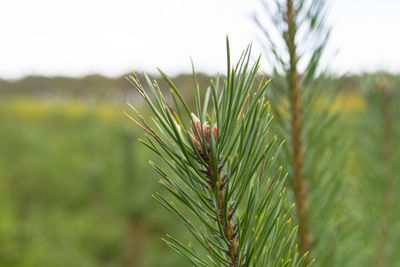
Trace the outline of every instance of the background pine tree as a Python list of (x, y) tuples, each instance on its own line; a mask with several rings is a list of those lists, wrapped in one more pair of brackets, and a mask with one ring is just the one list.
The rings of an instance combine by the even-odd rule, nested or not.
[(361, 84), (366, 102), (365, 111), (357, 116), (357, 131), (354, 137), (355, 165), (352, 169), (358, 184), (358, 197), (354, 201), (359, 204), (357, 220), (359, 227), (359, 238), (360, 248), (361, 256), (358, 262), (360, 266), (396, 266), (400, 264), (400, 257), (398, 253), (400, 246), (399, 240), (400, 216), (399, 210), (400, 206), (399, 175), (400, 149), (400, 106), (399, 79), (387, 73), (379, 73), (372, 75), (364, 75), (361, 79)]
[(339, 201), (342, 197), (341, 189), (345, 167), (346, 141), (339, 136), (343, 128), (338, 119), (338, 114), (332, 107), (339, 92), (335, 87), (330, 76), (320, 64), (330, 33), (330, 28), (325, 25), (327, 7), (325, 0), (298, 1), (294, 0), (260, 1), (261, 9), (254, 14), (253, 18), (261, 33), (261, 44), (264, 48), (267, 62), (272, 62), (273, 71), (272, 78), (271, 101), (276, 122), (273, 126), (273, 130), (288, 141), (282, 160), (288, 168), (293, 197), (296, 203), (296, 215), (299, 226), (299, 247), (301, 252), (311, 251), (311, 255), (316, 258), (316, 266), (342, 266), (350, 257), (350, 250), (339, 245), (343, 241), (348, 225), (343, 229), (340, 225), (347, 211)]

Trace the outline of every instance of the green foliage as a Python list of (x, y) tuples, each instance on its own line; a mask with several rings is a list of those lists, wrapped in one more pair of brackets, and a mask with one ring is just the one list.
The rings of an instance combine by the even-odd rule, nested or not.
[[(0, 220), (0, 266), (8, 267), (25, 266), (135, 266), (184, 266), (185, 262), (161, 242), (159, 237), (167, 231), (186, 245), (192, 237), (182, 229), (177, 220), (150, 198), (156, 187), (156, 181), (149, 176), (156, 175), (146, 163), (151, 154), (135, 141), (142, 134), (133, 130), (128, 121), (120, 115), (118, 106), (107, 103), (96, 103), (91, 92), (82, 93), (92, 97), (86, 102), (79, 101), (79, 105), (67, 98), (47, 99), (31, 98), (37, 95), (33, 92), (25, 93), (23, 98), (7, 98), (0, 89)], [(336, 244), (328, 234), (320, 241), (339, 250), (345, 266), (376, 266), (378, 246), (377, 240), (383, 228), (378, 228), (381, 218), (385, 189), (384, 182), (386, 178), (382, 152), (384, 116), (383, 94), (376, 87), (376, 81), (381, 74), (365, 74), (361, 76), (337, 77), (333, 81), (321, 79), (319, 97), (315, 98), (311, 115), (318, 113), (321, 107), (331, 104), (328, 87), (338, 87), (347, 94), (335, 100), (349, 107), (341, 109), (334, 128), (321, 125), (322, 130), (313, 127), (316, 136), (330, 134), (333, 139), (350, 139), (350, 150), (342, 148), (341, 141), (331, 141), (339, 146), (334, 151), (347, 154), (346, 176), (333, 219), (342, 223), (336, 228), (339, 239)], [(400, 157), (399, 128), (399, 76), (385, 74), (394, 89), (391, 99), (393, 111), (392, 161), (393, 199), (387, 222), (387, 241), (384, 247), (387, 266), (399, 266), (399, 205), (398, 178)], [(275, 79), (269, 86), (271, 104), (280, 103), (281, 113), (287, 120), (288, 104), (281, 96), (273, 100), (272, 90), (276, 90)], [(329, 139), (324, 138), (312, 161), (333, 154)], [(187, 98), (193, 98), (190, 89), (186, 76), (172, 81), (179, 88), (186, 89), (181, 93)], [(287, 154), (281, 152), (267, 171), (265, 177), (274, 178), (279, 165)], [(270, 130), (277, 134), (278, 119), (276, 115), (271, 122)], [(309, 204), (316, 207), (323, 213), (332, 213), (324, 210), (324, 206), (316, 200)], [(316, 119), (315, 125), (326, 120), (318, 114), (309, 116), (307, 120)], [(202, 247), (192, 241), (192, 248), (199, 254), (203, 256)], [(161, 159), (150, 157), (170, 175)], [(186, 210), (184, 215), (191, 217), (193, 225), (199, 226), (199, 222)], [(342, 216), (350, 211), (354, 214), (350, 217), (351, 224)], [(317, 265), (322, 265), (320, 257), (314, 250)], [(329, 160), (325, 161), (318, 169), (328, 168)], [(169, 189), (157, 188), (163, 196)], [(185, 209), (179, 201), (174, 201), (178, 208)], [(264, 179), (264, 188), (269, 186), (268, 179)], [(144, 115), (149, 111), (141, 106)], [(59, 85), (65, 92), (70, 89)], [(206, 92), (200, 91), (202, 100)], [(186, 188), (182, 182), (177, 182), (181, 187)], [(348, 236), (344, 243), (341, 236)], [(47, 91), (43, 91), (43, 95), (48, 96)], [(335, 107), (342, 107), (335, 102)]]
[[(84, 267), (101, 266), (181, 266), (183, 261), (173, 256), (159, 241), (159, 237), (164, 231), (165, 225), (170, 225), (169, 229), (181, 238), (185, 238), (174, 225), (171, 216), (155, 203), (151, 202), (151, 193), (154, 189), (154, 182), (147, 178), (153, 172), (137, 158), (149, 158), (148, 152), (133, 141), (139, 136), (139, 132), (133, 132), (128, 123), (120, 114), (114, 105), (109, 107), (115, 115), (110, 119), (100, 117), (95, 113), (78, 114), (69, 112), (69, 108), (61, 106), (42, 114), (36, 113), (47, 104), (33, 99), (23, 101), (24, 105), (16, 107), (17, 99), (1, 101), (0, 110), (0, 200), (0, 266), (8, 267), (31, 266), (57, 267), (80, 266)], [(136, 243), (136, 251), (128, 244), (132, 242)], [(139, 232), (131, 231), (131, 225), (135, 226)], [(34, 110), (28, 109), (29, 101)], [(132, 253), (136, 258), (132, 259), (128, 253)], [(128, 158), (132, 152), (133, 158)], [(148, 213), (150, 209), (155, 213)]]
[[(341, 266), (351, 260), (351, 256), (354, 251), (354, 247), (343, 245), (351, 241), (351, 233), (353, 224), (349, 221), (349, 217), (352, 212), (342, 190), (346, 175), (346, 162), (348, 154), (348, 138), (340, 137), (340, 133), (346, 133), (344, 121), (339, 120), (340, 114), (332, 110), (332, 104), (336, 96), (332, 94), (333, 90), (330, 79), (321, 77), (312, 87), (308, 87), (309, 91), (313, 92), (313, 96), (303, 102), (303, 122), (302, 129), (304, 144), (304, 156), (305, 160), (304, 171), (304, 178), (307, 182), (309, 209), (308, 221), (310, 226), (313, 239), (312, 254), (316, 259), (316, 266)], [(272, 83), (271, 94), (275, 94), (273, 103), (277, 103), (280, 99), (281, 106), (273, 105), (274, 114), (277, 118), (272, 125), (272, 130), (282, 137), (283, 135), (290, 145), (292, 139), (290, 135), (291, 120), (290, 115), (290, 106), (283, 103), (287, 98), (278, 92), (281, 88)], [(293, 188), (292, 180), (293, 174), (292, 150), (290, 146), (285, 146), (280, 161), (287, 165), (289, 170), (289, 181)]]
[(331, 30), (324, 24), (327, 9), (325, 0), (285, 1), (276, 0), (272, 1), (260, 1), (262, 8), (253, 17), (263, 37), (261, 43), (265, 49), (268, 60), (273, 62), (272, 89), (270, 90), (273, 115), (277, 118), (272, 125), (273, 131), (287, 140), (288, 146), (284, 147), (282, 162), (289, 167), (289, 178), (297, 207), (302, 202), (303, 210), (297, 209), (300, 232), (300, 246), (302, 227), (304, 231), (304, 240), (311, 239), (304, 249), (310, 249), (312, 256), (316, 258), (316, 266), (341, 266), (350, 260), (353, 249), (342, 244), (348, 242), (350, 227), (347, 216), (350, 212), (344, 202), (342, 189), (346, 164), (347, 140), (340, 134), (345, 127), (339, 119), (339, 114), (333, 110), (332, 106), (339, 93), (334, 85), (333, 80), (320, 64)]
[(250, 48), (246, 49), (237, 64), (231, 67), (228, 43), (228, 60), (227, 77), (222, 84), (219, 78), (212, 82), (202, 100), (198, 84), (195, 95), (196, 111), (192, 113), (177, 88), (165, 74), (160, 71), (170, 86), (174, 108), (169, 105), (157, 83), (151, 81), (145, 74), (149, 93), (145, 89), (135, 75), (129, 77), (130, 81), (152, 110), (154, 115), (152, 128), (133, 106), (130, 106), (138, 119), (126, 114), (129, 118), (146, 132), (146, 139), (140, 141), (164, 160), (169, 167), (170, 173), (151, 162), (161, 177), (160, 182), (176, 202), (172, 201), (162, 193), (156, 193), (155, 198), (181, 221), (197, 242), (198, 246), (187, 245), (170, 236), (165, 239), (166, 243), (194, 266), (300, 266), (304, 257), (298, 259), (295, 246), (296, 228), (291, 226), (291, 209), (288, 205), (284, 192), (284, 181), (281, 167), (274, 170), (270, 167), (277, 156), (280, 146), (276, 146), (276, 138), (270, 138), (269, 126), (271, 121), (269, 102), (267, 100), (267, 88), (270, 81), (255, 82), (259, 66), (259, 58), (254, 65), (250, 64)]
[(364, 75), (361, 83), (366, 101), (366, 110), (357, 117), (357, 132), (353, 140), (353, 147), (356, 160), (352, 171), (358, 184), (356, 199), (358, 213), (356, 218), (359, 229), (359, 243), (363, 244), (359, 249), (361, 255), (358, 260), (360, 266), (398, 266), (400, 262), (400, 258), (398, 252), (400, 248), (400, 237), (399, 233), (400, 225), (400, 205), (399, 176), (400, 170), (398, 162), (400, 162), (400, 130), (399, 126), (400, 110), (399, 106), (400, 100), (400, 80), (387, 73), (379, 73), (372, 75)]
[[(325, 0), (271, 0), (273, 1), (260, 0), (261, 9), (253, 15), (253, 19), (260, 31), (263, 37), (260, 43), (263, 47), (265, 51), (265, 55), (272, 66), (274, 75), (283, 76), (287, 76), (288, 79), (280, 82), (289, 82), (289, 77), (290, 61), (293, 56), (302, 69), (301, 74), (302, 84), (306, 87), (314, 81), (316, 71), (320, 70), (320, 60), (324, 53), (330, 34), (330, 28), (325, 25), (325, 21), (328, 9)], [(289, 32), (287, 13), (289, 3), (293, 8), (293, 14), (294, 32)], [(288, 87), (282, 84), (281, 88), (286, 94), (290, 93)], [(296, 55), (292, 54), (296, 51)]]

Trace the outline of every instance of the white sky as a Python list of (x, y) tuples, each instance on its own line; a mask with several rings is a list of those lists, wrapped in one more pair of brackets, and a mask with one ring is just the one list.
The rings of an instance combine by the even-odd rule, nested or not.
[[(154, 73), (157, 66), (172, 75), (181, 72), (190, 72), (190, 55), (193, 59), (197, 70), (212, 73), (225, 70), (225, 35), (229, 35), (234, 57), (251, 41), (256, 43), (258, 31), (250, 19), (250, 15), (256, 6), (257, 0), (108, 0), (0, 0), (0, 78), (16, 78), (30, 74), (78, 76), (93, 73), (99, 73), (111, 76), (117, 76), (132, 70), (143, 70)], [(400, 72), (400, 0), (331, 0), (330, 22), (334, 26), (330, 46), (340, 51), (330, 62), (331, 69), (339, 73), (367, 71), (385, 69), (395, 72)], [(263, 60), (264, 69), (268, 69), (268, 62)], [(255, 46), (256, 53), (262, 51)]]

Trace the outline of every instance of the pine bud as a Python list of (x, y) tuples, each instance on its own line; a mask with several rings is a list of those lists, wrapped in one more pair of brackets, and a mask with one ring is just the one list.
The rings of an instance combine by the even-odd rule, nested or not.
[(204, 122), (203, 127), (204, 139), (205, 143), (207, 146), (208, 148), (210, 145), (210, 140), (211, 142), (210, 138), (211, 138), (210, 126), (208, 122)]
[(217, 124), (215, 123), (212, 130), (213, 138), (214, 136), (215, 141), (217, 141)]
[(199, 152), (201, 153), (202, 150), (201, 147), (199, 140), (191, 133), (190, 132), (188, 133), (192, 140), (192, 141), (196, 147)]
[[(194, 113), (191, 113), (192, 120), (191, 125), (193, 133), (194, 134), (196, 135), (196, 131), (200, 137), (202, 132), (201, 129), (201, 125), (200, 121)], [(194, 126), (193, 124), (194, 122)]]

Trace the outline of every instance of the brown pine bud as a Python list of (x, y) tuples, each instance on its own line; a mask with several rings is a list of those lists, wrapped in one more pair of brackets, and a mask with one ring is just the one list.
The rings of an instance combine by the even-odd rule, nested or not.
[(210, 138), (211, 138), (210, 126), (208, 122), (204, 122), (203, 127), (204, 139), (205, 143), (207, 146), (208, 148), (210, 145), (210, 140), (211, 142)]
[[(191, 113), (192, 120), (191, 124), (192, 130), (194, 135), (198, 135), (196, 133), (196, 131), (201, 138), (202, 133), (201, 129), (201, 125), (200, 121), (194, 113)], [(194, 126), (193, 124), (194, 122)]]
[(193, 134), (189, 132), (190, 133), (188, 133), (192, 140), (192, 141), (196, 147), (200, 154), (202, 151), (201, 146), (199, 141)]
[(217, 124), (215, 123), (212, 130), (212, 133), (215, 141), (217, 141)]

